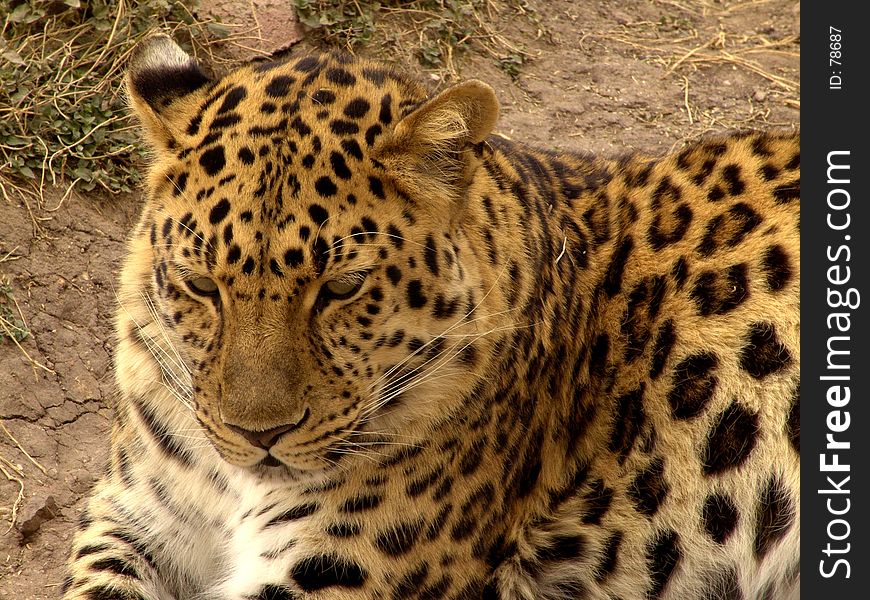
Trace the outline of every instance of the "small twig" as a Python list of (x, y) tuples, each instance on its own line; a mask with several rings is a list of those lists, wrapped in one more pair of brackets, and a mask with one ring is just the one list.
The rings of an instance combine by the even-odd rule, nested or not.
[(684, 103), (687, 113), (690, 125), (694, 124), (691, 108), (689, 102), (689, 81), (687, 77), (683, 75), (684, 87)]
[(28, 326), (22, 310), (16, 299), (14, 295), (9, 295), (8, 298), (11, 299), (15, 306), (25, 330), (28, 330)]
[(702, 45), (691, 49), (681, 57), (668, 69), (666, 73), (669, 74), (673, 72), (677, 67), (694, 54), (699, 51), (707, 47), (713, 43), (717, 38), (712, 38), (706, 42)]
[(4, 332), (25, 356), (32, 365), (40, 368), (51, 374), (56, 375), (56, 371), (53, 370), (32, 358), (29, 354), (21, 345), (16, 338), (13, 330), (4, 318), (0, 317), (0, 327)]
[(71, 194), (74, 188), (82, 178), (77, 178), (71, 183), (70, 183), (66, 190), (59, 201), (56, 207), (49, 209), (44, 210), (49, 213), (54, 212), (60, 209), (66, 200)]
[(17, 260), (21, 258), (20, 256), (11, 256), (20, 246), (16, 246), (10, 250), (4, 255), (0, 259), (0, 263), (5, 262), (11, 260)]
[(254, 22), (258, 37), (262, 40), (262, 30), (261, 25), (258, 18), (256, 5), (253, 0), (249, 0), (249, 3), (251, 15)]
[(4, 432), (15, 444), (19, 449), (35, 466), (41, 470), (44, 475), (48, 474), (46, 469), (27, 452), (18, 441), (11, 433), (1, 421), (0, 426)]
[[(0, 470), (6, 477), (10, 481), (16, 482), (19, 486), (19, 490), (16, 498), (13, 502), (11, 510), (10, 523), (8, 528), (4, 531), (4, 535), (10, 531), (15, 524), (19, 508), (23, 502), (24, 498), (24, 482), (22, 476), (18, 476), (20, 470), (12, 463), (0, 455)], [(15, 475), (11, 474), (4, 465), (4, 463), (14, 471)]]

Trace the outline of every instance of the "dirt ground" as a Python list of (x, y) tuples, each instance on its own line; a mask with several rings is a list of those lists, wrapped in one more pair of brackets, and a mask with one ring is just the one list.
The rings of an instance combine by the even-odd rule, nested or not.
[[(560, 149), (615, 154), (633, 150), (660, 154), (698, 137), (728, 128), (797, 128), (799, 121), (799, 3), (794, 0), (748, 0), (740, 2), (705, 0), (634, 0), (585, 2), (531, 0), (536, 20), (502, 13), (497, 24), (503, 38), (522, 46), (528, 57), (513, 79), (482, 50), (461, 55), (456, 62), (461, 76), (481, 78), (495, 86), (504, 108), (497, 132), (510, 138)], [(30, 334), (18, 347), (7, 338), (0, 339), (0, 599), (31, 600), (57, 598), (71, 533), (85, 495), (100, 472), (106, 455), (111, 414), (114, 289), (128, 231), (141, 203), (138, 195), (106, 197), (71, 194), (64, 199), (62, 190), (48, 189), (42, 199), (0, 199), (0, 305), (22, 315)], [(422, 73), (434, 85), (444, 84), (436, 73)], [(301, 42), (294, 52), (312, 48), (312, 37)]]

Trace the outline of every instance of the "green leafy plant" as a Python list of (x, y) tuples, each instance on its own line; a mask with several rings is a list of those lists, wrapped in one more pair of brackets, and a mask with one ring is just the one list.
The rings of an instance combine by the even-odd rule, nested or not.
[(110, 192), (129, 191), (138, 180), (141, 150), (126, 109), (120, 84), (124, 63), (135, 43), (155, 27), (171, 32), (193, 46), (221, 36), (220, 24), (199, 22), (193, 14), (197, 3), (166, 0), (126, 1), (122, 0), (0, 0), (0, 14), (7, 14), (0, 37), (0, 190), (5, 191), (4, 182), (16, 187), (16, 182), (31, 181), (35, 187), (58, 178), (70, 179), (77, 188), (86, 192), (101, 187)]

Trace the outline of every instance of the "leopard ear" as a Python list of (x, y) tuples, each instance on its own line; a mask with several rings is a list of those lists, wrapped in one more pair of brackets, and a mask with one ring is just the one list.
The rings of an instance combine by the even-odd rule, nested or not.
[(188, 130), (191, 118), (198, 106), (196, 92), (209, 84), (210, 80), (191, 57), (166, 35), (157, 35), (140, 42), (132, 53), (126, 79), (126, 85), (131, 107), (143, 126), (149, 143), (158, 151), (173, 148), (177, 139)]
[(477, 80), (470, 80), (447, 89), (417, 108), (397, 123), (391, 136), (387, 136), (375, 151), (374, 156), (385, 168), (396, 186), (412, 199), (439, 203), (445, 201), (452, 202), (463, 197), (476, 163), (472, 147), (482, 142), (491, 132), (498, 118), (499, 106), (494, 91), (489, 85)]

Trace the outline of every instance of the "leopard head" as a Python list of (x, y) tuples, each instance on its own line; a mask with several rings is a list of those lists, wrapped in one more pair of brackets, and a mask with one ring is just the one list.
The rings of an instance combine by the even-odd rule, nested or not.
[[(499, 310), (480, 283), (474, 248), (467, 233), (476, 226), (466, 202), (480, 166), (484, 140), (495, 124), (499, 108), (491, 87), (475, 80), (456, 85), (431, 98), (421, 86), (383, 65), (340, 55), (311, 56), (243, 67), (219, 79), (208, 77), (192, 58), (166, 36), (145, 40), (134, 52), (127, 78), (128, 96), (153, 154), (144, 213), (133, 239), (126, 269), (134, 282), (124, 288), (122, 301), (129, 305), (148, 303), (150, 321), (159, 322), (159, 334), (151, 334), (152, 356), (181, 386), (196, 420), (220, 454), (234, 465), (280, 464), (302, 471), (326, 469), (352, 448), (389, 436), (416, 434), (453, 412), (485, 370), (487, 339), (481, 333), (493, 325), (478, 315)], [(138, 322), (129, 328), (146, 332)]]

